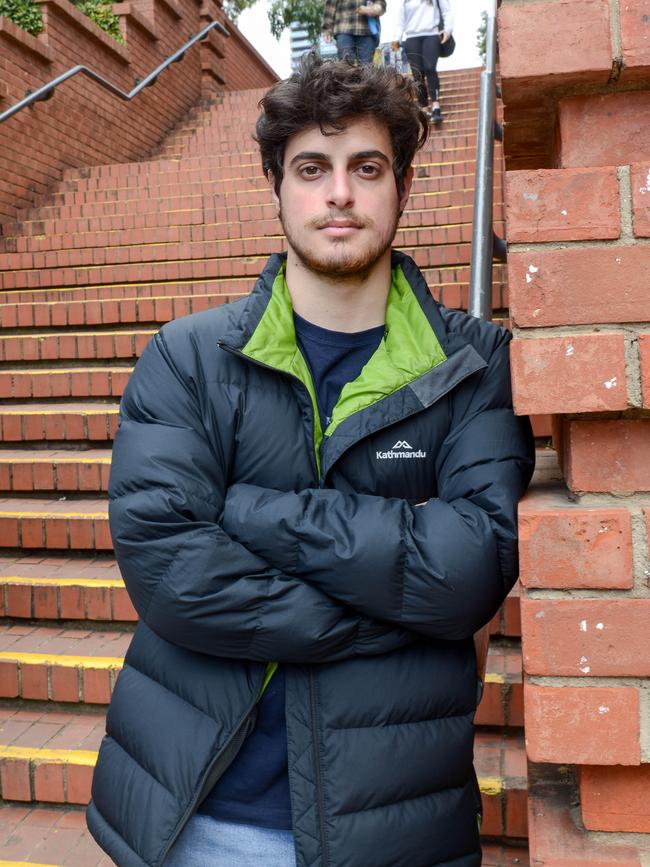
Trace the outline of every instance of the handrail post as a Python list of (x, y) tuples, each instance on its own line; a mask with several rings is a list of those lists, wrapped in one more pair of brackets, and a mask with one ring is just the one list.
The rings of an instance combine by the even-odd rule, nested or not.
[(493, 206), (494, 150), (496, 89), (495, 82), (496, 42), (496, 28), (495, 13), (492, 9), (487, 16), (486, 49), (486, 65), (481, 73), (474, 202), (468, 310), (470, 315), (483, 319), (490, 319), (492, 311)]

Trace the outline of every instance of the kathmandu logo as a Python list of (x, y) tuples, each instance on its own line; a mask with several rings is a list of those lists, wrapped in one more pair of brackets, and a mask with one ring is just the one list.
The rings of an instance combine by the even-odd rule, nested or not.
[(376, 460), (408, 459), (415, 458), (421, 459), (426, 458), (427, 452), (422, 450), (414, 450), (412, 446), (405, 440), (399, 440), (387, 451), (376, 450)]

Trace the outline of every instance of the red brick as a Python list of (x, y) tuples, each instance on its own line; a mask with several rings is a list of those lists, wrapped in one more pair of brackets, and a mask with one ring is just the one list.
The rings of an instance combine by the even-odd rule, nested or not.
[(58, 666), (54, 665), (51, 669), (51, 678), (52, 700), (59, 702), (80, 702), (80, 694), (78, 672), (77, 668)]
[(512, 320), (518, 327), (539, 327), (553, 325), (590, 324), (650, 321), (650, 294), (647, 290), (646, 275), (650, 269), (650, 248), (642, 246), (608, 246), (600, 248), (537, 249), (524, 252), (509, 252), (508, 269)]
[(566, 421), (564, 427), (563, 442), (565, 474), (568, 486), (574, 491), (627, 493), (650, 490), (650, 419), (644, 420), (591, 421)]
[(650, 333), (640, 335), (639, 342), (641, 369), (641, 381), (643, 400), (644, 407), (650, 408)]
[(88, 804), (90, 797), (92, 780), (93, 768), (80, 765), (75, 765), (71, 764), (67, 766), (67, 802), (73, 804)]
[(525, 683), (524, 690), (525, 726), (528, 758), (534, 762), (606, 765), (640, 765), (640, 742), (639, 697), (637, 689), (630, 687), (550, 687)]
[(19, 693), (18, 680), (18, 670), (15, 662), (5, 661), (0, 661), (0, 695), (4, 698), (13, 698), (18, 697)]
[(71, 585), (60, 587), (60, 596), (61, 618), (66, 619), (85, 619), (85, 602), (84, 591), (82, 587)]
[(630, 514), (626, 508), (586, 509), (573, 507), (565, 501), (556, 508), (533, 491), (519, 505), (520, 581), (528, 588), (563, 589), (568, 588), (627, 589), (633, 586), (632, 561), (632, 531)]
[(618, 184), (615, 167), (598, 169), (515, 171), (506, 173), (505, 196), (508, 229), (507, 235), (509, 243), (521, 243), (568, 240), (614, 239), (620, 236), (620, 220)]
[(39, 664), (21, 664), (21, 677), (22, 685), (21, 694), (23, 698), (29, 699), (48, 700), (47, 666)]
[(103, 669), (91, 669), (87, 668), (82, 671), (83, 689), (83, 698), (86, 703), (108, 704), (111, 696), (110, 675), (109, 670)]
[(56, 586), (46, 585), (32, 587), (34, 588), (32, 593), (33, 599), (34, 616), (37, 618), (48, 619), (57, 619), (59, 615), (58, 609), (57, 590)]
[(34, 794), (35, 800), (49, 802), (64, 803), (64, 768), (62, 764), (48, 763), (36, 763), (34, 769)]
[(121, 587), (116, 587), (112, 589), (112, 613), (113, 619), (120, 621), (133, 621), (137, 620), (137, 614), (125, 588)]
[[(650, 125), (650, 91), (639, 91), (566, 98), (559, 102), (559, 124), (561, 144), (561, 163), (563, 167), (626, 165), (635, 162), (646, 161), (648, 152), (648, 129)], [(583, 11), (583, 3), (575, 4), (577, 10)], [(578, 63), (582, 60), (578, 54)]]
[(0, 759), (0, 781), (2, 798), (5, 800), (28, 801), (32, 801), (30, 785), (29, 764), (26, 760)]
[(6, 589), (7, 611), (8, 616), (15, 617), (28, 618), (32, 616), (32, 595), (30, 586), (21, 584), (9, 584)]
[(610, 43), (609, 10), (607, 0), (584, 0), (579, 4), (565, 0), (562, 2), (534, 2), (521, 5), (502, 5), (499, 11), (499, 38), (501, 75), (503, 79), (534, 78), (552, 76), (554, 82), (587, 79), (605, 84), (611, 72), (612, 56)]
[(650, 164), (646, 163), (631, 165), (631, 179), (634, 235), (638, 237), (650, 237)]
[(650, 623), (650, 599), (523, 599), (521, 601), (522, 625), (522, 643), (524, 670), (531, 675), (610, 677), (647, 677), (650, 673), (650, 657), (647, 652), (648, 623)]
[(624, 64), (621, 79), (625, 80), (631, 75), (636, 78), (638, 73), (647, 77), (650, 64), (650, 22), (648, 12), (647, 0), (627, 0), (620, 4), (620, 17), (622, 52)]
[(580, 794), (582, 819), (587, 829), (598, 831), (650, 833), (650, 814), (648, 807), (650, 800), (650, 764), (637, 767), (583, 767), (580, 772)]
[(628, 404), (625, 363), (625, 345), (623, 333), (610, 334), (581, 334), (559, 337), (516, 339), (511, 342), (511, 354), (514, 406), (518, 414), (588, 412), (626, 409)]

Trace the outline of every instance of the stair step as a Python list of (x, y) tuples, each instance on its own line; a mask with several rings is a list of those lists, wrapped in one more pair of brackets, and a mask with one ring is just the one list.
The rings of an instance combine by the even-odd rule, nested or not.
[(75, 500), (57, 500), (15, 499), (0, 499), (0, 547), (11, 548), (72, 550), (113, 550), (108, 525), (108, 509), (106, 500), (93, 499)]
[(73, 398), (94, 397), (121, 397), (133, 367), (53, 367), (33, 369), (0, 369), (0, 398), (21, 400), (58, 398), (67, 397)]
[(0, 867), (114, 867), (114, 863), (97, 845), (87, 829), (84, 810), (71, 808), (12, 806), (0, 806), (0, 852), (5, 860), (0, 860)]
[(108, 704), (116, 677), (123, 665), (123, 659), (132, 637), (130, 632), (100, 632), (93, 630), (12, 625), (0, 627), (0, 699), (16, 698), (67, 703)]
[[(57, 710), (19, 710), (0, 706), (0, 794), (5, 801), (38, 801), (54, 803), (86, 804), (90, 797), (90, 781), (104, 729), (104, 715), (89, 712), (84, 714), (64, 713)], [(526, 794), (525, 761), (522, 737), (488, 735), (478, 732), (475, 745), (475, 763), (484, 806), (483, 832), (486, 836), (504, 834), (516, 837), (525, 836), (525, 809), (522, 817), (520, 813)]]
[(0, 335), (0, 362), (27, 363), (31, 362), (63, 360), (102, 360), (125, 359), (132, 361), (140, 356), (152, 335), (156, 333), (155, 329), (143, 330), (88, 331), (80, 332), (69, 331), (50, 333), (9, 335), (5, 334)]
[(45, 802), (64, 804), (87, 804), (90, 797), (90, 784), (99, 746), (105, 730), (105, 715), (95, 713), (64, 713), (57, 710), (21, 709), (2, 707), (0, 713), (0, 795), (4, 801)]
[(107, 491), (111, 459), (111, 450), (85, 450), (80, 451), (58, 450), (15, 450), (1, 449), (0, 454), (0, 491), (18, 493), (44, 491), (71, 492), (103, 492)]
[(528, 848), (523, 846), (503, 845), (488, 843), (483, 843), (482, 847), (483, 851), (482, 863), (482, 867), (530, 867)]
[[(145, 265), (187, 260), (198, 261), (202, 259), (232, 258), (249, 254), (267, 256), (282, 249), (285, 243), (284, 238), (279, 232), (275, 234), (193, 241), (129, 245), (125, 243), (118, 245), (55, 250), (46, 252), (0, 253), (0, 268), (20, 274), (27, 274), (44, 269), (59, 269), (65, 274), (66, 269), (94, 268), (135, 263)], [(400, 249), (433, 245), (440, 248), (454, 244), (467, 244), (471, 242), (472, 230), (469, 222), (431, 227), (408, 228), (397, 231), (396, 246)], [(495, 230), (502, 228), (496, 225)]]
[(0, 406), (0, 440), (5, 443), (12, 442), (27, 443), (31, 442), (82, 441), (102, 442), (112, 440), (117, 429), (119, 409), (117, 404), (50, 404), (33, 402), (25, 405)]
[[(79, 221), (79, 225), (68, 226), (70, 221), (49, 221), (44, 224), (35, 223), (25, 225), (40, 225), (39, 234), (24, 234), (13, 238), (3, 237), (5, 255), (124, 246), (201, 243), (275, 236), (281, 235), (281, 227), (273, 208), (269, 207), (269, 217), (262, 219), (239, 220), (239, 213), (236, 218), (210, 224), (201, 219), (201, 214), (197, 211), (197, 219), (190, 224), (170, 224), (169, 215), (165, 212), (155, 215), (157, 225), (131, 227), (123, 217)], [(401, 230), (458, 225), (472, 221), (473, 211), (471, 195), (467, 194), (467, 204), (446, 207), (433, 207), (421, 210), (410, 209), (405, 211), (400, 222)], [(502, 218), (502, 205), (495, 206), (495, 218)], [(21, 261), (16, 257), (10, 261)], [(91, 228), (84, 226), (87, 221)]]
[[(257, 277), (267, 262), (270, 253), (283, 251), (283, 239), (277, 238), (264, 243), (256, 241), (252, 249), (245, 251), (243, 242), (239, 242), (242, 249), (237, 257), (218, 258), (213, 255), (219, 250), (210, 250), (208, 244), (202, 249), (207, 258), (116, 264), (56, 268), (48, 270), (35, 269), (18, 271), (7, 271), (1, 275), (0, 290), (48, 288), (60, 288), (88, 284), (94, 285), (101, 284), (214, 279), (237, 276)], [(412, 257), (419, 266), (423, 268), (468, 264), (470, 260), (470, 245), (467, 241), (463, 243), (452, 243), (437, 247), (402, 247), (403, 252)]]
[(475, 721), (477, 725), (494, 726), (523, 727), (523, 696), (521, 646), (492, 642), (489, 646), (483, 697), (479, 705)]

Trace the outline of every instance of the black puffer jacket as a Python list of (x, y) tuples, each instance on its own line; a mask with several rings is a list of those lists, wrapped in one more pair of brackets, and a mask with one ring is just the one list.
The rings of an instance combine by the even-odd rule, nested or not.
[(148, 344), (124, 395), (110, 483), (111, 528), (118, 561), (141, 619), (116, 686), (95, 774), (88, 820), (92, 833), (120, 867), (158, 867), (194, 810), (235, 755), (251, 726), (268, 663), (285, 665), (290, 788), (298, 867), (474, 867), (481, 863), (477, 824), (480, 799), (472, 766), (473, 720), (478, 690), (472, 634), (494, 614), (517, 576), (516, 505), (532, 473), (533, 453), (529, 424), (511, 413), (507, 331), (437, 306), (412, 261), (395, 252), (385, 340), (355, 383), (345, 388), (324, 436), (314, 413), (313, 387), (296, 346), (282, 257), (274, 255), (248, 299), (170, 323)]

